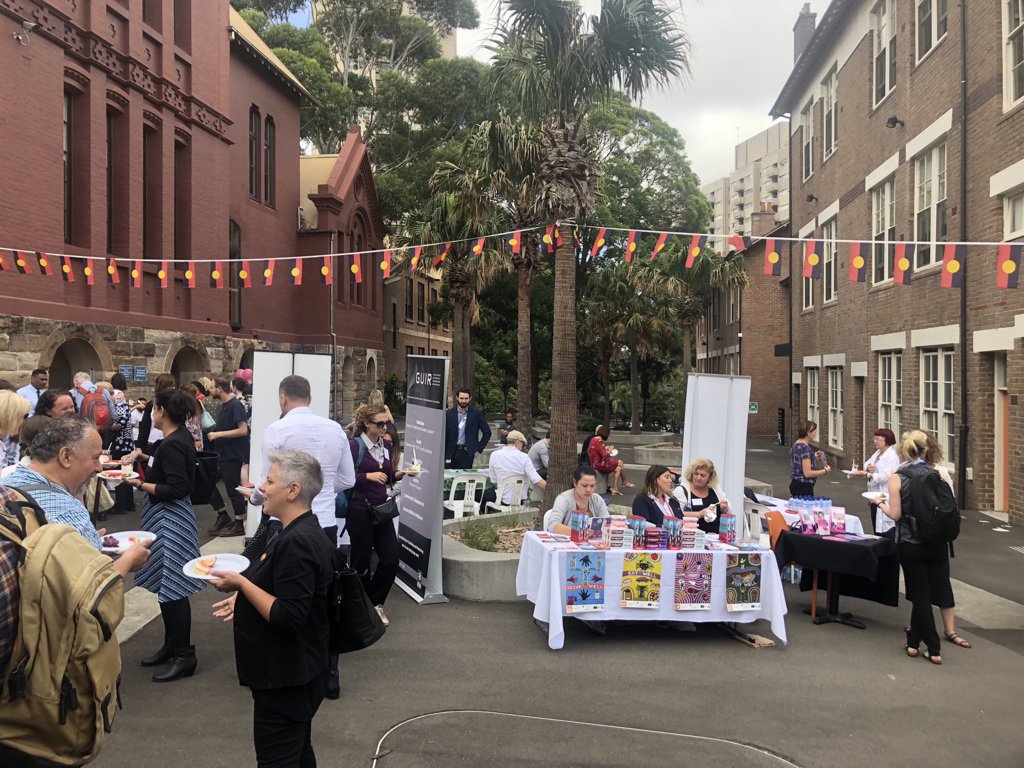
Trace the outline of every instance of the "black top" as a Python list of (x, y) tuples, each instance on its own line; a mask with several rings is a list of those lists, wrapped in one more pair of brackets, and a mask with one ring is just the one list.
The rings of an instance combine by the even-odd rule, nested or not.
[(155, 491), (149, 496), (155, 501), (170, 501), (189, 497), (195, 486), (196, 454), (194, 442), (187, 428), (180, 427), (162, 439), (153, 455), (152, 466), (146, 469), (145, 481), (155, 483)]
[(240, 683), (258, 691), (303, 685), (326, 673), (328, 662), (328, 588), (333, 577), (332, 550), (317, 519), (310, 511), (300, 516), (270, 540), (265, 553), (251, 564), (245, 574), (254, 584), (277, 598), (271, 609), (269, 622), (264, 619), (242, 593), (238, 593), (233, 621), (237, 671)]
[[(469, 406), (467, 410), (464, 435), (465, 441), (465, 447), (469, 454), (473, 455), (484, 450), (491, 439), (491, 429), (483, 413), (473, 406)], [(452, 407), (446, 413), (445, 450), (445, 460), (450, 461), (454, 455), (458, 446), (458, 407)]]
[[(239, 423), (246, 422), (248, 417), (245, 405), (238, 398), (233, 397), (227, 401), (223, 403), (216, 419), (216, 425), (213, 431), (223, 432), (232, 431), (238, 428)], [(234, 438), (219, 438), (213, 442), (213, 450), (218, 453), (222, 461), (241, 461), (245, 464), (249, 459), (249, 437), (236, 437)]]
[[(632, 513), (633, 515), (642, 517), (656, 526), (661, 527), (664, 521), (664, 515), (663, 511), (656, 501), (646, 494), (638, 494), (634, 499), (632, 505)], [(683, 513), (678, 501), (673, 497), (669, 495), (669, 506), (674, 516), (678, 518), (683, 518)]]
[[(690, 510), (699, 512), (704, 511), (709, 507), (719, 502), (719, 499), (714, 489), (709, 486), (707, 496), (703, 498), (693, 495), (691, 491), (689, 495), (689, 503), (686, 507)], [(709, 523), (702, 517), (698, 518), (698, 528), (708, 533), (714, 533), (716, 534), (720, 532), (720, 521), (721, 511), (716, 509), (716, 516), (714, 521)]]
[(136, 442), (139, 447), (145, 450), (151, 446), (150, 439), (150, 435), (153, 427), (152, 418), (153, 399), (149, 399), (144, 407), (141, 420), (139, 424), (139, 431), (138, 438)]

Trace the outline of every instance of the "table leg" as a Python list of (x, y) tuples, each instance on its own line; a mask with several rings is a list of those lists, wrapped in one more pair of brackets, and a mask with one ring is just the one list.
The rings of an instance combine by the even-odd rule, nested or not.
[(827, 586), (827, 614), (813, 619), (815, 624), (838, 623), (865, 630), (866, 624), (852, 618), (852, 613), (840, 613), (838, 608), (840, 592), (839, 585), (840, 576), (836, 575), (834, 584), (831, 570), (828, 575)]

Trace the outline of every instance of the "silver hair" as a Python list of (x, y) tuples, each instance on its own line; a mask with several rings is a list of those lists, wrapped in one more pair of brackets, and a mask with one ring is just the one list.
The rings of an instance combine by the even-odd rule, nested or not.
[(304, 451), (272, 451), (267, 457), (268, 465), (277, 464), (281, 482), (287, 484), (296, 483), (301, 487), (298, 499), (303, 505), (310, 507), (314, 498), (319, 494), (323, 486), (323, 475), (320, 464), (316, 458)]
[(79, 371), (74, 374), (73, 379), (73, 384), (77, 386), (80, 382), (85, 381), (91, 381), (91, 374), (83, 371)]
[(32, 440), (29, 452), (33, 462), (47, 463), (57, 458), (61, 449), (66, 447), (77, 454), (92, 432), (96, 431), (94, 426), (83, 417), (75, 414), (68, 414), (56, 419), (48, 419), (48, 423), (43, 426)]

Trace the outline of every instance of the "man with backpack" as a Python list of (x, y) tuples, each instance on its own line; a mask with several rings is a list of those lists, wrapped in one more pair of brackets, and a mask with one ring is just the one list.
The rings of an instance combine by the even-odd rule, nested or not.
[(105, 446), (109, 443), (115, 431), (114, 412), (114, 403), (109, 393), (104, 389), (99, 388), (91, 379), (91, 375), (83, 370), (74, 374), (73, 381), (73, 387), (70, 393), (75, 402), (76, 411), (97, 429)]
[(91, 527), (87, 510), (74, 496), (99, 468), (100, 440), (97, 431), (81, 417), (71, 415), (46, 422), (31, 443), (31, 463), (17, 468), (5, 481), (9, 487), (0, 488), (0, 582), (3, 586), (0, 613), (0, 682), (3, 687), (3, 704), (0, 708), (0, 765), (39, 766), (83, 764), (97, 756), (119, 705), (120, 649), (114, 632), (124, 613), (123, 579), (149, 559), (148, 545), (136, 544), (115, 561), (100, 553), (101, 533)]

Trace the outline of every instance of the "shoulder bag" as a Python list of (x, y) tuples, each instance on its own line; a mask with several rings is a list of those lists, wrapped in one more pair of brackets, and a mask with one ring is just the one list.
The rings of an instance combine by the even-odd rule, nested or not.
[[(386, 502), (376, 505), (369, 504), (368, 499), (364, 494), (364, 499), (371, 514), (373, 525), (380, 524), (389, 522), (399, 515), (399, 511), (397, 503), (393, 497), (388, 498)], [(358, 444), (358, 455), (355, 463), (355, 467), (357, 471), (365, 454), (365, 444), (361, 437), (355, 438)]]

